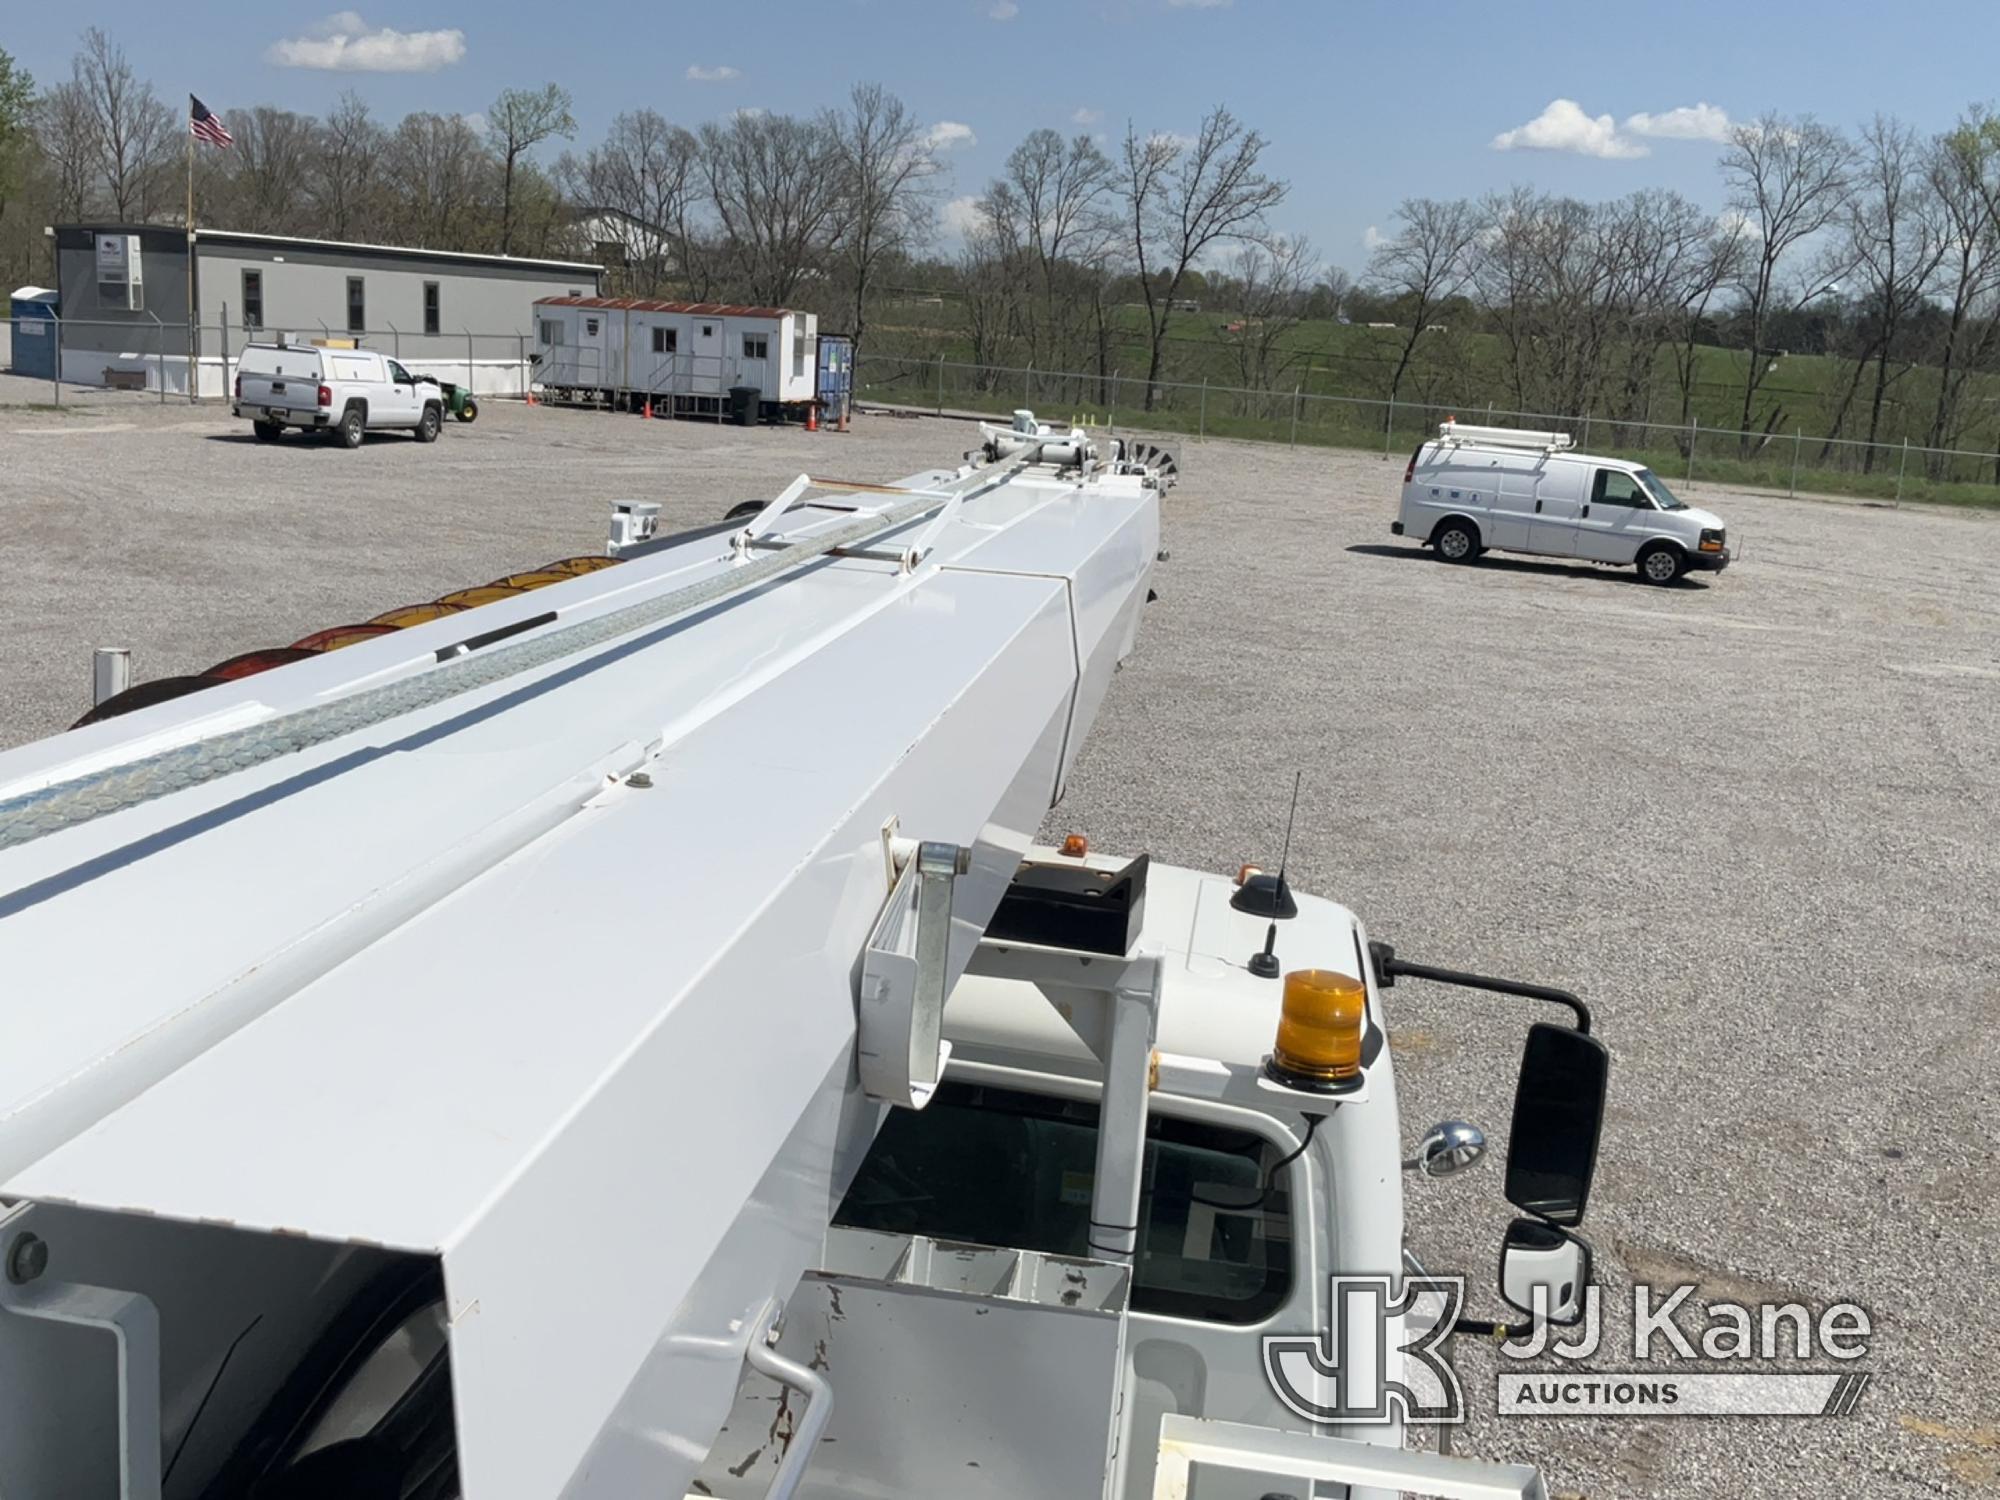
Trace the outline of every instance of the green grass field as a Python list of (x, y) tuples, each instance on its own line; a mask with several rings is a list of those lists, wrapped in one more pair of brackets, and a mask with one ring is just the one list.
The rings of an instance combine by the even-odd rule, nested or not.
[[(1012, 367), (1003, 372), (970, 369), (973, 346), (954, 303), (892, 304), (878, 317), (859, 371), (861, 394), (868, 399), (1001, 410), (1024, 404), (1052, 417), (1079, 416), (1167, 431), (1407, 453), (1446, 416), (1516, 426), (1499, 370), (1503, 343), (1493, 334), (1447, 330), (1425, 334), (1393, 413), (1382, 400), (1404, 332), (1321, 322), (1300, 322), (1279, 339), (1283, 365), (1270, 392), (1237, 393), (1245, 377), (1223, 313), (1178, 313), (1169, 329), (1168, 383), (1156, 391), (1153, 409), (1144, 413), (1145, 317), (1141, 307), (1119, 308), (1113, 380)], [(1855, 440), (1828, 446), (1824, 436), (1855, 367), (1826, 356), (1780, 356), (1758, 392), (1755, 438), (1739, 438), (1744, 352), (1699, 346), (1692, 432), (1679, 426), (1680, 392), (1664, 353), (1639, 411), (1652, 422), (1562, 421), (1583, 449), (1643, 460), (1668, 479), (1962, 505), (2000, 506), (1994, 445), (2000, 438), (2000, 379), (1977, 375), (1963, 400), (1976, 417), (1960, 444), (1972, 451), (1950, 457), (1917, 451), (1930, 425), (1938, 378), (1934, 368), (1912, 367), (1892, 384), (1878, 447), (1871, 453)], [(1848, 416), (1846, 437), (1864, 434), (1871, 374)], [(1761, 431), (1775, 409), (1779, 416), (1767, 439)]]

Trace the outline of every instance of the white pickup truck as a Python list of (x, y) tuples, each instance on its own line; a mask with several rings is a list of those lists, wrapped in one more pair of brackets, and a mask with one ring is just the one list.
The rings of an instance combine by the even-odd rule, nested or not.
[(357, 448), (369, 429), (408, 429), (421, 442), (435, 441), (441, 428), (445, 401), (439, 383), (430, 378), (415, 375), (394, 359), (376, 351), (294, 343), (250, 344), (239, 359), (234, 389), (233, 414), (251, 420), (258, 439), (275, 440), (289, 427), (334, 434), (344, 447)]

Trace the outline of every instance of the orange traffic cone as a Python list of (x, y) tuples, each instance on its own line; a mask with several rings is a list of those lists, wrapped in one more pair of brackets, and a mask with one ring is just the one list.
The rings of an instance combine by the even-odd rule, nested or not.
[(806, 432), (817, 432), (819, 428), (817, 413), (817, 403), (809, 403), (806, 412), (805, 428)]
[(642, 415), (644, 419), (651, 419), (653, 415), (652, 403), (649, 395), (645, 401)]
[(528, 384), (525, 389), (525, 395), (526, 405), (531, 407), (537, 404), (536, 398), (532, 388), (532, 384)]

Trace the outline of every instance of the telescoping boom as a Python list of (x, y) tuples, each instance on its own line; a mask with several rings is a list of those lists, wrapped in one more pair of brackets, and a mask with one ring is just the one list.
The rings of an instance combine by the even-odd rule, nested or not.
[(749, 1313), (798, 1282), (879, 1110), (856, 1085), (856, 965), (917, 842), (958, 848), (945, 979), (956, 977), (1053, 800), (1137, 625), (1160, 536), (1156, 480), (1073, 444), (1053, 463), (1036, 446), (882, 488), (796, 482), (741, 529), (631, 548), (624, 565), (0, 755), (0, 963), (12, 999), (0, 1044), (0, 1232), (47, 1274), (0, 1284), (0, 1494), (161, 1494), (162, 1440), (181, 1472), (226, 1481), (263, 1414), (341, 1320), (397, 1307), (398, 1288), (440, 1278), (447, 1294), (457, 1469), (474, 1497), (678, 1494), (733, 1399)]

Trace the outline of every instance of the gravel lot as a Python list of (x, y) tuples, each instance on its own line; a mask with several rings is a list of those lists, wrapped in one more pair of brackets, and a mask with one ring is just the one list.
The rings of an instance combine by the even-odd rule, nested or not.
[[(1096, 844), (1219, 869), (1275, 857), (1293, 769), (1306, 773), (1293, 859), (1299, 885), (1347, 901), (1409, 957), (1577, 987), (1614, 1052), (1613, 1105), (1587, 1230), (1614, 1315), (1634, 1282), (1699, 1282), (1706, 1297), (1859, 1300), (1875, 1314), (1871, 1390), (1847, 1420), (1476, 1420), (1460, 1450), (1537, 1460), (1559, 1494), (1701, 1496), (1984, 1493), (2000, 1487), (2000, 1402), (1991, 1389), (2000, 1231), (1991, 1122), (2000, 1116), (2000, 953), (1987, 914), (2000, 880), (2000, 529), (1991, 518), (1709, 494), (1745, 557), (1725, 575), (1658, 591), (1610, 570), (1502, 560), (1453, 569), (1388, 536), (1400, 460), (1215, 442), (1189, 450), (1151, 616), (1050, 828), (1088, 830)], [(58, 731), (86, 707), (90, 646), (130, 644), (142, 677), (174, 673), (569, 554), (600, 550), (610, 499), (659, 498), (669, 527), (705, 521), (807, 468), (889, 479), (956, 454), (970, 434), (957, 423), (864, 416), (851, 436), (726, 429), (497, 405), (432, 448), (384, 435), (354, 454), (299, 442), (267, 448), (220, 413), (126, 398), (67, 412), (0, 410), (1, 744)], [(1504, 1137), (1515, 1056), (1532, 1009), (1407, 983), (1393, 994), (1406, 1126), (1462, 1115)], [(1411, 1239), (1434, 1269), (1466, 1272), (1483, 1298), (1506, 1214), (1496, 1165), (1463, 1179), (1412, 1186)], [(1461, 1351), (1476, 1410), (1492, 1411), (1491, 1354)], [(1600, 1366), (1619, 1366), (1615, 1315)]]

